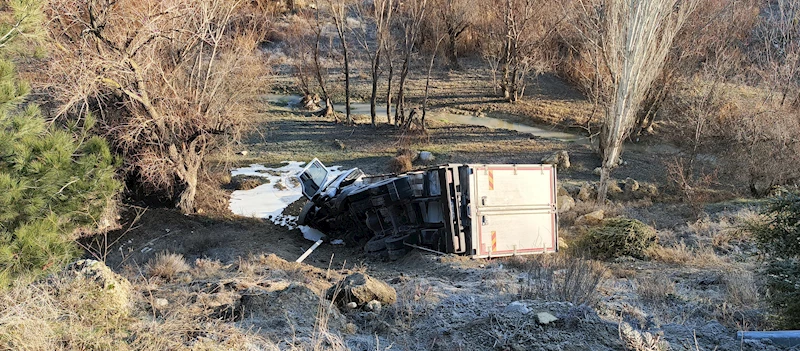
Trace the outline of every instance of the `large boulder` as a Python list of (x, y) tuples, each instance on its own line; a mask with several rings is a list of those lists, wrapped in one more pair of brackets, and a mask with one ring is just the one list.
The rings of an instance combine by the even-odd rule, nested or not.
[(571, 165), (569, 157), (568, 152), (564, 150), (560, 150), (552, 154), (541, 159), (542, 164), (551, 164), (556, 166), (560, 170), (564, 170), (568, 169)]
[(602, 224), (605, 215), (604, 210), (597, 210), (592, 212), (591, 212), (578, 217), (575, 221), (575, 225), (586, 225), (590, 226)]
[(570, 211), (575, 206), (575, 202), (573, 198), (571, 196), (567, 195), (561, 195), (557, 197), (557, 203), (558, 213), (562, 213)]
[(115, 273), (102, 262), (85, 258), (68, 265), (60, 277), (60, 282), (57, 286), (58, 295), (70, 298), (75, 301), (81, 301), (92, 305), (91, 309), (106, 316), (124, 317), (130, 314), (132, 285), (124, 278)]
[(577, 197), (580, 201), (587, 202), (596, 200), (597, 196), (597, 192), (594, 186), (587, 183), (582, 186), (578, 192)]
[(327, 290), (326, 297), (341, 306), (353, 302), (360, 306), (365, 305), (374, 299), (384, 305), (392, 304), (396, 302), (397, 296), (396, 290), (384, 282), (362, 273), (355, 273), (348, 276)]

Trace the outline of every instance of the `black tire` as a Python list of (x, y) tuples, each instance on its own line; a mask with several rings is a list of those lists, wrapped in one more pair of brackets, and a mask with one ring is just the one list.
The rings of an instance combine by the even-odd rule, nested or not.
[(313, 213), (311, 213), (312, 208), (316, 205), (311, 201), (307, 201), (303, 208), (298, 216), (297, 224), (300, 225), (306, 225), (310, 222), (312, 216), (313, 218)]
[(364, 250), (367, 252), (375, 252), (379, 251), (387, 249), (386, 248), (386, 244), (384, 238), (377, 239), (373, 238), (364, 245)]
[(387, 238), (383, 241), (385, 241), (385, 245), (388, 250), (402, 250), (406, 249), (404, 242), (408, 237), (408, 235), (405, 236), (397, 238)]

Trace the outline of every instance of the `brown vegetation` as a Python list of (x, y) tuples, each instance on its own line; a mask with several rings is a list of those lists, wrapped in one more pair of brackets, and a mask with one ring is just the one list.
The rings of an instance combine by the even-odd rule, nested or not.
[(175, 200), (176, 206), (186, 213), (193, 212), (199, 173), (206, 155), (220, 143), (237, 139), (249, 108), (248, 104), (259, 84), (260, 69), (254, 53), (256, 37), (248, 30), (230, 31), (238, 3), (234, 1), (129, 1), (119, 2), (94, 0), (86, 3), (55, 1), (48, 4), (49, 26), (54, 52), (50, 67), (52, 89), (62, 103), (61, 114), (96, 112), (103, 123), (104, 133), (124, 156), (127, 172), (148, 191), (163, 191)]

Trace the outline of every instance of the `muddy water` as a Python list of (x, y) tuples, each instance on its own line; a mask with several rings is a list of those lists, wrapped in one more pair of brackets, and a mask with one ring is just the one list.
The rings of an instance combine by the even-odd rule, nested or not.
[[(502, 129), (513, 130), (534, 135), (540, 137), (569, 142), (587, 141), (587, 137), (577, 134), (557, 131), (545, 126), (535, 126), (512, 123), (501, 119), (463, 114), (458, 114), (436, 111), (428, 113), (428, 118), (431, 118), (459, 124), (481, 126), (494, 129)], [(268, 101), (277, 105), (293, 108), (299, 105), (301, 97), (296, 95), (286, 95), (270, 94), (265, 97)], [(370, 105), (367, 103), (351, 103), (351, 113), (355, 114), (370, 115)], [(376, 107), (378, 118), (385, 117), (386, 113), (386, 105)], [(342, 112), (345, 110), (345, 105), (334, 104), (334, 110)]]

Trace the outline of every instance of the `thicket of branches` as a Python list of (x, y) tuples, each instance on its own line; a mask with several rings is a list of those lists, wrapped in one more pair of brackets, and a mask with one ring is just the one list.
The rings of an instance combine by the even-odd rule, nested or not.
[(263, 72), (255, 55), (257, 40), (256, 27), (241, 23), (236, 15), (243, 2), (235, 0), (168, 0), (118, 1), (110, 0), (68, 1), (54, 0), (47, 4), (48, 28), (52, 41), (51, 90), (62, 103), (61, 115), (79, 115), (89, 111), (97, 112), (104, 134), (123, 157), (125, 172), (144, 190), (161, 194), (173, 200), (177, 207), (188, 213), (193, 211), (199, 173), (206, 155), (221, 144), (237, 140), (244, 124)]

